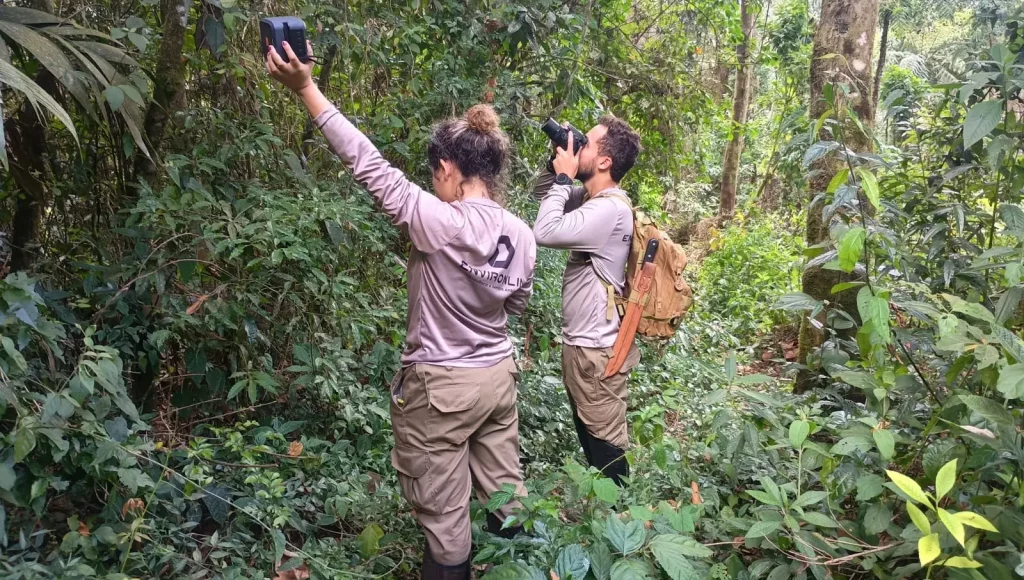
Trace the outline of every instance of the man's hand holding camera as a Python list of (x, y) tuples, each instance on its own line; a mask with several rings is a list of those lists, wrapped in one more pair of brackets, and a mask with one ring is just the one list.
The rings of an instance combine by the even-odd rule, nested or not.
[(575, 179), (578, 170), (579, 162), (578, 156), (573, 154), (574, 148), (574, 136), (572, 131), (567, 131), (567, 147), (564, 149), (559, 146), (556, 150), (553, 162), (553, 166), (555, 174), (565, 174), (571, 179)]

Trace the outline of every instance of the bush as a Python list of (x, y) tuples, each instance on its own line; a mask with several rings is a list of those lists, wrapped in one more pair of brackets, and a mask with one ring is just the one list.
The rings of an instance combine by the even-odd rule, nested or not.
[(706, 321), (715, 315), (728, 320), (729, 331), (741, 340), (749, 340), (787, 319), (773, 308), (779, 296), (799, 288), (798, 261), (803, 239), (779, 227), (780, 216), (766, 215), (753, 221), (738, 214), (735, 221), (725, 229), (714, 234), (710, 242), (712, 251), (703, 261), (699, 270), (694, 315)]

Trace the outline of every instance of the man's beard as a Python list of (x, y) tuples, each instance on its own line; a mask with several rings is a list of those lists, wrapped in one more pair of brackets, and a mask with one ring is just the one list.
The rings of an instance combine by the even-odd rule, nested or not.
[(577, 178), (580, 182), (585, 183), (594, 176), (594, 164), (592, 163), (586, 167), (582, 166), (583, 165), (579, 166), (577, 172)]

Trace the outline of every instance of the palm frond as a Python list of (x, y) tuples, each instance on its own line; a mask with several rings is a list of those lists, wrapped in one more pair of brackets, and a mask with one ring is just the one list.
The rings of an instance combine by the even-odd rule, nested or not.
[(26, 26), (6, 21), (0, 20), (0, 32), (9, 38), (30, 54), (65, 87), (79, 101), (86, 111), (92, 111), (92, 106), (86, 85), (74, 74), (75, 70), (71, 62), (60, 48), (41, 34)]
[(56, 117), (72, 135), (77, 143), (78, 137), (69, 114), (40, 86), (10, 63), (0, 60), (0, 82), (25, 95), (35, 107), (40, 105)]

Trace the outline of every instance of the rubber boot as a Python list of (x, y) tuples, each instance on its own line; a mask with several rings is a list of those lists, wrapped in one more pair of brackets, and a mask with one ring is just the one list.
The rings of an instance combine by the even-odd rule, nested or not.
[(421, 580), (470, 580), (471, 576), (471, 567), (469, 559), (459, 565), (448, 566), (437, 563), (433, 558), (430, 552), (429, 546), (425, 545), (424, 550), (423, 564), (421, 570)]
[(505, 539), (511, 539), (523, 531), (524, 529), (522, 525), (516, 525), (502, 530), (503, 520), (497, 515), (488, 511), (486, 515), (486, 530), (490, 533)]

